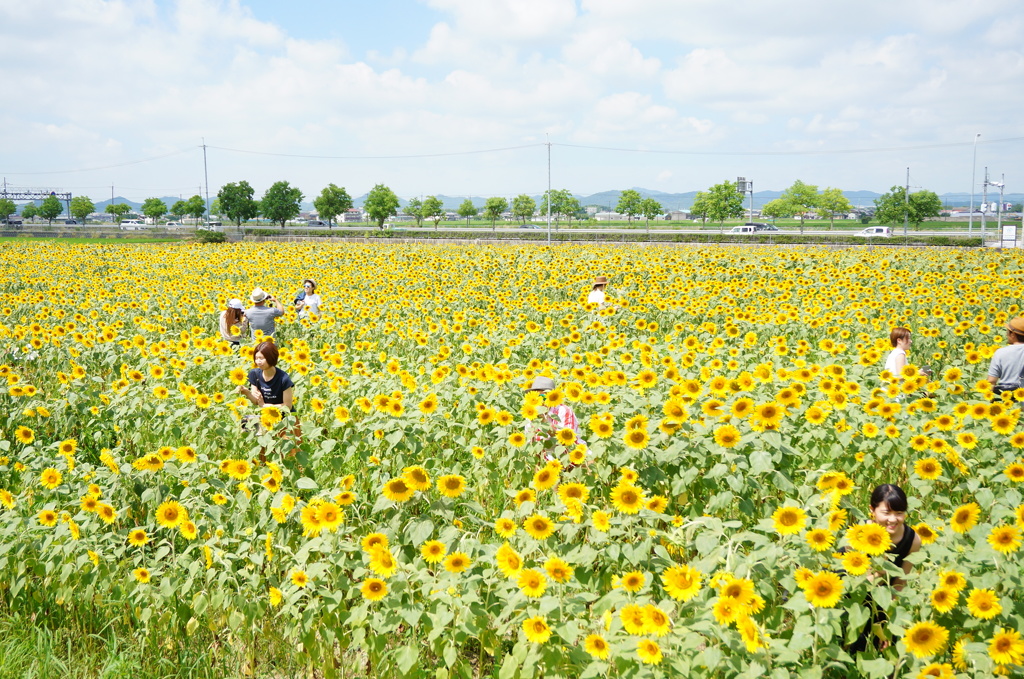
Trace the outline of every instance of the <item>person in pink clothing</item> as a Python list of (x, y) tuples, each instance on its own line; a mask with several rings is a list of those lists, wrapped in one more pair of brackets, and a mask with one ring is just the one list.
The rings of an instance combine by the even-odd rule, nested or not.
[[(545, 443), (545, 451), (541, 456), (546, 461), (556, 459), (553, 455), (554, 449), (565, 445), (557, 440), (556, 436), (559, 431), (566, 429), (570, 430), (575, 434), (574, 445), (584, 443), (579, 436), (579, 422), (573, 410), (568, 404), (564, 402), (548, 408), (534, 423), (527, 423), (527, 435), (531, 429), (536, 429), (532, 440)], [(542, 394), (554, 389), (556, 385), (552, 378), (540, 376), (535, 378), (528, 391), (536, 391)]]

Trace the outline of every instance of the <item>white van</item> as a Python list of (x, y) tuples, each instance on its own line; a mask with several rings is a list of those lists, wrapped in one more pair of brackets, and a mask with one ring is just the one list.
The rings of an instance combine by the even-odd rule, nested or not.
[(872, 227), (868, 227), (857, 233), (855, 235), (859, 237), (877, 237), (892, 238), (892, 231), (890, 226), (874, 226)]
[(121, 222), (120, 227), (121, 230), (137, 230), (145, 228), (145, 224), (142, 220), (134, 219), (129, 219)]
[(732, 228), (729, 233), (734, 234), (751, 234), (755, 233), (756, 229), (755, 225), (740, 225)]

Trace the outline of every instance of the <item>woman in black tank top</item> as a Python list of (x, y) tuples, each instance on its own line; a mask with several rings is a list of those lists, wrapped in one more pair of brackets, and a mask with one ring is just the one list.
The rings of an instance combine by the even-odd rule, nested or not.
[[(921, 546), (921, 539), (912, 528), (905, 524), (907, 513), (907, 498), (902, 489), (893, 484), (883, 484), (873, 491), (870, 503), (870, 519), (885, 528), (889, 534), (892, 543), (887, 553), (895, 555), (893, 563), (908, 575), (912, 569), (913, 565), (905, 560), (909, 555), (919, 550)], [(866, 650), (871, 634), (873, 625), (886, 623), (887, 618), (883, 610), (876, 608), (869, 594), (864, 604), (872, 607), (874, 611), (858, 638), (849, 649), (852, 654)], [(888, 584), (898, 591), (902, 589), (905, 583), (901, 578), (895, 577), (888, 580)], [(880, 650), (889, 644), (875, 636), (873, 640), (876, 649)]]
[[(921, 548), (921, 539), (912, 528), (905, 524), (907, 512), (907, 499), (905, 493), (895, 484), (884, 484), (877, 487), (872, 493), (870, 515), (872, 520), (886, 529), (893, 543), (887, 552), (895, 555), (894, 564), (909, 575), (913, 565), (904, 560), (911, 554)], [(901, 590), (904, 583), (901, 578), (894, 578), (891, 583), (895, 589)]]

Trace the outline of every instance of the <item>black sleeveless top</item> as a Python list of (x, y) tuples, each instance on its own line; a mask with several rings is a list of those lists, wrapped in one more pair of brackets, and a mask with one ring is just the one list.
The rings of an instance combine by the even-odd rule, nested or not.
[(898, 567), (902, 567), (905, 559), (910, 553), (916, 537), (915, 531), (909, 526), (904, 525), (904, 534), (902, 538), (899, 542), (892, 545), (886, 553), (895, 554), (894, 565)]

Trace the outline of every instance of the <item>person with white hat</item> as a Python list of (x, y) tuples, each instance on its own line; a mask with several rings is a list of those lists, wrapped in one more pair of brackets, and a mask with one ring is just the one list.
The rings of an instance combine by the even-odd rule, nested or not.
[(1008, 345), (997, 349), (992, 356), (987, 378), (993, 386), (993, 391), (998, 394), (1007, 391), (1013, 391), (1024, 386), (1024, 317), (1017, 316), (1006, 325)]
[(249, 322), (244, 316), (244, 307), (242, 301), (236, 298), (233, 298), (227, 302), (227, 308), (220, 315), (219, 327), (222, 338), (237, 347), (240, 343), (241, 339), (248, 330), (249, 326)]
[(596, 276), (592, 284), (592, 289), (588, 296), (587, 304), (593, 304), (600, 308), (605, 305), (605, 288), (607, 287), (608, 281), (607, 277), (603, 276)]
[(254, 306), (244, 311), (254, 335), (256, 330), (261, 330), (266, 337), (273, 337), (276, 327), (275, 318), (283, 316), (284, 312), (279, 303), (275, 306), (267, 306), (268, 302), (277, 302), (276, 298), (257, 287), (252, 291), (250, 298)]

